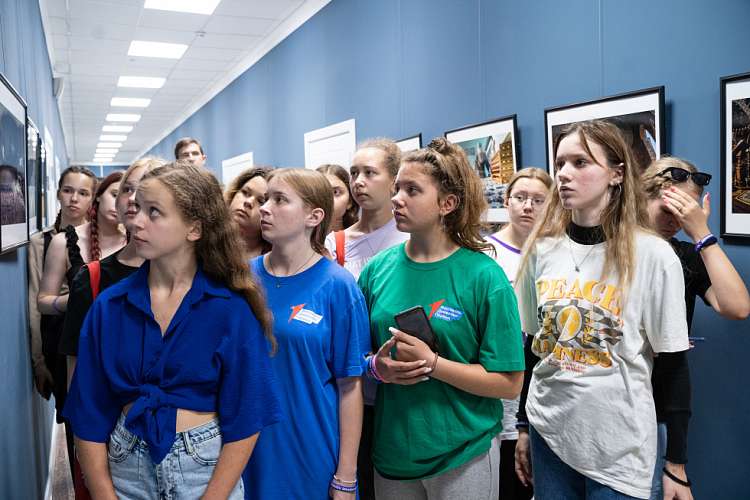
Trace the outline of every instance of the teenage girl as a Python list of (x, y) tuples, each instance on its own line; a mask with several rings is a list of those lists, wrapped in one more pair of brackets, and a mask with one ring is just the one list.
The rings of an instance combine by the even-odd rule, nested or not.
[[(401, 150), (393, 140), (382, 138), (377, 138), (362, 142), (354, 155), (350, 169), (350, 186), (354, 202), (361, 208), (361, 218), (344, 231), (337, 231), (328, 235), (325, 242), (327, 249), (335, 260), (346, 269), (357, 279), (362, 269), (373, 256), (388, 248), (406, 241), (408, 235), (398, 230), (393, 217), (391, 199), (393, 187), (400, 164)], [(376, 382), (366, 376), (363, 380), (364, 400), (365, 404), (362, 437), (358, 454), (358, 470), (360, 481), (360, 499), (365, 500), (374, 499), (372, 452), (372, 437), (374, 430), (374, 408), (376, 389)]]
[[(29, 316), (32, 362), (36, 389), (46, 400), (51, 395), (55, 377), (60, 379), (60, 389), (64, 388), (62, 372), (63, 364), (58, 362), (56, 351), (62, 325), (59, 316), (42, 315), (37, 304), (37, 299), (45, 257), (53, 236), (69, 225), (75, 227), (86, 222), (96, 185), (96, 177), (88, 168), (77, 166), (71, 166), (64, 170), (58, 182), (57, 197), (61, 207), (51, 230), (33, 235), (30, 240), (28, 264), (29, 270)], [(62, 411), (61, 405), (57, 412)]]
[(64, 232), (53, 237), (45, 262), (44, 271), (38, 297), (38, 307), (43, 314), (64, 314), (67, 308), (68, 295), (59, 293), (65, 280), (69, 286), (76, 273), (84, 263), (109, 256), (124, 246), (127, 242), (125, 232), (120, 226), (115, 202), (123, 172), (114, 172), (99, 183), (90, 210), (90, 221), (73, 228), (69, 225)]
[[(545, 202), (552, 184), (552, 178), (543, 170), (534, 166), (517, 171), (511, 178), (507, 186), (505, 203), (509, 216), (509, 222), (499, 231), (485, 238), (494, 248), (494, 258), (503, 269), (510, 282), (514, 283), (521, 259), (521, 249), (526, 241)], [(516, 427), (516, 414), (518, 410), (518, 399), (503, 400), (503, 430), (498, 436), (501, 442), (500, 499), (530, 499), (533, 494), (530, 484), (524, 484), (515, 472), (515, 452), (518, 435)]]
[[(681, 262), (685, 284), (685, 296), (688, 330), (691, 326), (697, 296), (722, 316), (729, 319), (743, 320), (750, 314), (750, 297), (742, 279), (709, 230), (708, 219), (710, 212), (710, 194), (703, 195), (704, 188), (711, 181), (711, 175), (701, 172), (688, 161), (673, 157), (664, 157), (653, 162), (643, 174), (642, 181), (648, 200), (648, 213), (653, 228), (663, 237), (668, 240)], [(657, 457), (651, 498), (661, 500), (666, 492), (669, 499), (675, 481), (667, 477), (662, 481), (661, 471), (668, 464), (685, 464), (687, 460), (687, 433), (690, 410), (689, 406), (681, 408), (664, 400), (663, 381), (668, 375), (669, 366), (657, 361), (652, 378), (658, 422), (658, 438)], [(680, 229), (684, 230), (692, 242), (676, 240), (675, 236)], [(703, 196), (702, 207), (699, 202)]]
[(142, 177), (136, 193), (136, 211), (130, 227), (138, 256), (147, 260), (139, 270), (102, 292), (89, 310), (80, 336), (78, 358), (65, 412), (76, 434), (76, 448), (92, 498), (243, 498), (241, 474), (262, 428), (279, 420), (278, 403), (269, 357), (269, 343), (274, 346), (270, 316), (260, 290), (244, 262), (241, 245), (229, 218), (218, 181), (205, 169), (180, 161), (153, 169)]
[[(498, 498), (499, 454), (496, 436), (502, 429), (502, 399), (513, 399), (520, 393), (523, 376), (523, 354), (517, 306), (513, 290), (501, 268), (483, 252), (491, 247), (480, 237), (481, 215), (486, 208), (481, 181), (461, 148), (442, 139), (434, 139), (427, 148), (406, 154), (397, 176), (392, 204), (398, 229), (409, 234), (408, 241), (374, 256), (358, 279), (370, 309), (370, 327), (379, 351), (367, 361), (372, 374), (385, 383), (378, 386), (376, 405), (373, 459), (375, 468), (375, 496), (380, 499), (421, 499)], [(396, 316), (415, 307), (421, 309), (435, 341), (429, 343), (396, 328)]]
[(334, 202), (331, 227), (330, 232), (342, 231), (348, 228), (358, 221), (359, 217), (359, 206), (353, 198), (350, 183), (350, 175), (344, 168), (339, 165), (331, 164), (326, 164), (318, 167), (316, 170), (325, 175), (333, 190)]
[[(540, 361), (526, 366), (530, 384), (526, 405), (522, 399), (519, 426), (528, 422), (528, 433), (520, 433), (517, 451), (528, 451), (525, 442), (530, 437), (535, 498), (591, 499), (596, 498), (649, 498), (656, 450), (656, 421), (650, 379), (656, 353), (676, 366), (665, 386), (666, 394), (681, 394), (686, 355), (688, 343), (681, 265), (666, 241), (650, 232), (635, 163), (618, 128), (604, 121), (574, 123), (564, 129), (554, 142), (556, 188), (526, 244), (527, 250), (516, 283), (523, 330), (533, 336), (527, 344)], [(517, 453), (520, 471), (531, 481), (528, 453)], [(681, 485), (674, 498), (690, 498), (690, 489)], [(665, 470), (664, 474), (685, 479), (684, 470)]]
[[(58, 351), (67, 357), (67, 379), (69, 384), (72, 377), (77, 357), (80, 332), (86, 315), (98, 293), (133, 273), (143, 264), (144, 259), (136, 254), (135, 240), (131, 238), (125, 246), (111, 255), (99, 261), (91, 261), (76, 274), (71, 285), (65, 317), (64, 326)], [(132, 233), (131, 226), (137, 212), (135, 201), (135, 193), (139, 182), (143, 175), (149, 171), (166, 163), (160, 159), (147, 157), (135, 161), (123, 174), (115, 204), (119, 219), (128, 233)], [(96, 269), (92, 275), (92, 266)]]
[(264, 167), (254, 167), (240, 173), (230, 184), (224, 194), (224, 198), (229, 208), (231, 218), (238, 226), (245, 249), (244, 255), (247, 261), (270, 250), (270, 244), (262, 238), (260, 223), (260, 206), (265, 203), (267, 192), (267, 178), (271, 169)]
[(323, 174), (306, 169), (278, 169), (269, 176), (267, 201), (261, 208), (261, 225), (264, 238), (273, 245), (270, 252), (253, 260), (250, 266), (265, 290), (274, 318), (274, 331), (279, 343), (279, 351), (272, 364), (281, 386), (281, 405), (287, 419), (264, 432), (244, 475), (249, 499), (301, 498), (323, 500), (331, 496), (336, 499), (354, 499), (357, 489), (357, 453), (360, 437), (363, 410), (361, 383), (364, 356), (369, 350), (369, 333), (364, 298), (352, 276), (337, 264), (322, 256), (325, 251), (323, 243), (331, 217), (333, 198), (331, 187)]

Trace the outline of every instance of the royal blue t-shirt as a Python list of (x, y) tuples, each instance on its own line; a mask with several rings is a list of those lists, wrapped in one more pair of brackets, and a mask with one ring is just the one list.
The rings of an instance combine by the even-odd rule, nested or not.
[(277, 278), (267, 272), (261, 256), (251, 261), (251, 269), (266, 290), (268, 303), (274, 315), (274, 333), (278, 342), (278, 352), (272, 359), (272, 365), (280, 386), (281, 407), (286, 419), (262, 431), (244, 475), (246, 498), (259, 500), (278, 499), (328, 499), (328, 483), (337, 469), (339, 448), (339, 402), (336, 379), (362, 375), (362, 360), (370, 346), (369, 323), (364, 297), (350, 273), (323, 257), (310, 268), (294, 276)]
[(124, 426), (147, 443), (152, 461), (157, 464), (162, 461), (175, 441), (177, 408), (217, 413), (224, 443), (251, 437), (263, 428), (280, 420), (278, 389), (270, 364), (269, 348), (258, 322), (244, 298), (210, 279), (198, 268), (191, 287), (175, 313), (164, 335), (152, 312), (148, 282), (149, 264), (148, 260), (138, 271), (103, 291), (94, 302), (85, 319), (80, 336), (77, 365), (63, 414), (71, 423), (75, 435), (84, 440), (103, 443), (107, 441), (124, 406), (133, 401)]

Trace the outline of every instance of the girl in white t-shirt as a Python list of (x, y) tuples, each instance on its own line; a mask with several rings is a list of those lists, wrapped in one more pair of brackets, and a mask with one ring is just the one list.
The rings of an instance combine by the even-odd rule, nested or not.
[[(674, 370), (663, 389), (670, 395), (682, 391), (687, 368), (684, 352), (688, 349), (683, 277), (680, 262), (666, 241), (649, 231), (645, 203), (638, 186), (638, 173), (630, 151), (617, 127), (603, 120), (570, 124), (554, 139), (556, 186), (535, 230), (530, 234), (516, 284), (523, 330), (532, 335), (530, 350), (540, 359), (533, 367), (525, 410), (528, 416), (529, 436), (519, 434), (519, 442), (530, 437), (534, 487), (536, 498), (595, 499), (649, 498), (656, 450), (656, 419), (650, 379), (656, 352), (660, 359), (672, 358)], [(692, 499), (684, 467), (668, 463), (665, 469), (665, 498)], [(524, 477), (532, 478), (527, 456), (516, 455)]]
[[(503, 269), (510, 282), (514, 283), (521, 259), (521, 249), (533, 228), (534, 224), (544, 205), (553, 181), (547, 172), (539, 168), (529, 167), (516, 172), (511, 178), (507, 187), (505, 203), (509, 216), (509, 223), (497, 232), (484, 238), (495, 248), (494, 258)], [(518, 435), (516, 427), (516, 414), (518, 410), (519, 398), (503, 401), (503, 430), (498, 436), (501, 442), (500, 477), (500, 500), (513, 500), (528, 499), (532, 497), (531, 486), (522, 475), (516, 475), (514, 457)]]

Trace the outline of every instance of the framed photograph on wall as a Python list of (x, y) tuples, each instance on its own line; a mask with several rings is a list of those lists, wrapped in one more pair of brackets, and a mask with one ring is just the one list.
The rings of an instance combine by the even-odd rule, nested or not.
[(400, 148), (402, 153), (404, 153), (420, 149), (422, 148), (422, 135), (420, 132), (419, 134), (402, 139), (396, 141), (396, 143)]
[(591, 101), (545, 109), (545, 127), (547, 150), (547, 167), (550, 175), (554, 175), (553, 145), (560, 132), (569, 124), (588, 120), (603, 119), (615, 124), (622, 132), (631, 147), (641, 172), (646, 169), (650, 162), (664, 154), (665, 144), (664, 105), (664, 87), (660, 86), (617, 95)]
[(42, 225), (39, 210), (40, 172), (39, 168), (40, 148), (40, 140), (38, 130), (32, 121), (28, 118), (27, 125), (27, 171), (28, 175), (27, 180), (27, 212), (29, 232), (30, 236), (40, 231)]
[(27, 182), (26, 158), (27, 154), (26, 132), (27, 128), (26, 103), (2, 74), (0, 74), (0, 254), (12, 250), (28, 242), (27, 194), (26, 190)]
[(722, 238), (750, 238), (750, 72), (726, 77), (720, 78), (721, 94), (721, 231)]
[(462, 147), (466, 153), (470, 163), (482, 180), (485, 196), (489, 205), (489, 209), (486, 216), (486, 221), (493, 223), (508, 221), (508, 214), (505, 205), (505, 194), (507, 185), (511, 177), (520, 168), (516, 114), (473, 125), (463, 127), (445, 132), (445, 139)]

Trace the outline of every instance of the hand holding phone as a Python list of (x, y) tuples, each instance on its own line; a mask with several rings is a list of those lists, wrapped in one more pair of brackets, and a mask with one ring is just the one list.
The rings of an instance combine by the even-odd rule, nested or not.
[(437, 337), (432, 329), (424, 310), (421, 306), (416, 306), (399, 313), (394, 317), (396, 324), (400, 330), (421, 340), (434, 352), (439, 352), (439, 345)]

